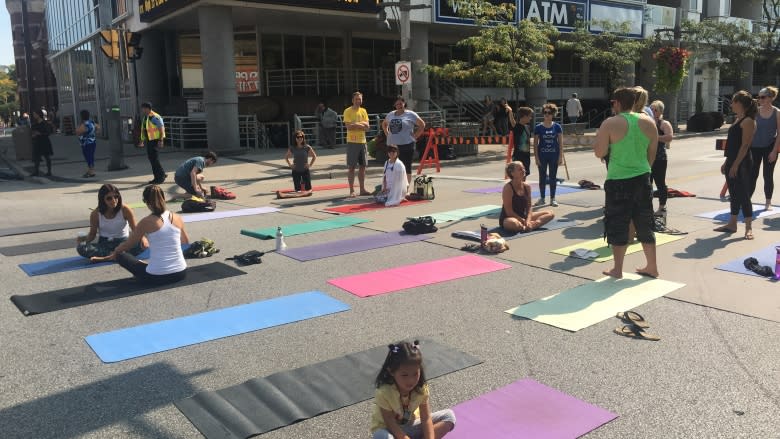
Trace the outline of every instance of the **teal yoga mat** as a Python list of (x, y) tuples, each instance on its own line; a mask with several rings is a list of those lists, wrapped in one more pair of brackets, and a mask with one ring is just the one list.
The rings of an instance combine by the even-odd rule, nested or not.
[[(347, 216), (334, 217), (335, 218), (281, 226), (284, 236), (290, 236), (311, 233), (328, 230), (343, 228), (362, 223), (369, 222), (370, 220)], [(270, 227), (256, 230), (242, 229), (240, 234), (264, 240), (274, 239), (277, 231), (277, 227)]]
[(158, 322), (87, 336), (85, 340), (103, 362), (111, 363), (232, 336), (349, 310), (349, 306), (321, 292), (312, 291), (255, 302)]

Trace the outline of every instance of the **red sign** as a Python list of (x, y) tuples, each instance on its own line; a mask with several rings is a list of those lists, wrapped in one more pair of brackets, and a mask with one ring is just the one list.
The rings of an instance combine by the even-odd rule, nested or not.
[(240, 94), (253, 94), (258, 93), (260, 87), (259, 72), (254, 67), (237, 67), (235, 75), (236, 90)]

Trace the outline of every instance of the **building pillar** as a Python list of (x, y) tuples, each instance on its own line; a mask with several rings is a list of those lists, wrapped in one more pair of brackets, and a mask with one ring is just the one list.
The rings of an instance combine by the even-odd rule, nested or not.
[(590, 62), (584, 60), (580, 60), (581, 72), (581, 79), (580, 88), (590, 88)]
[[(525, 95), (527, 103), (531, 108), (540, 107), (547, 103), (548, 99), (547, 88), (547, 82), (546, 80), (530, 87), (526, 87), (525, 91)], [(543, 69), (547, 69), (547, 61), (546, 59), (540, 62), (540, 67)]]
[(235, 85), (235, 70), (232, 8), (221, 6), (205, 6), (198, 8), (201, 53), (203, 70), (203, 91), (207, 128), (207, 142), (209, 148), (216, 151), (235, 150), (240, 149), (238, 110), (238, 97)]
[(412, 66), (412, 108), (416, 111), (429, 111), (429, 101), (431, 95), (429, 81), (429, 73), (423, 69), (429, 62), (428, 44), (429, 38), (429, 30), (428, 25), (423, 24), (411, 23), (411, 40), (424, 43), (412, 45), (410, 50)]

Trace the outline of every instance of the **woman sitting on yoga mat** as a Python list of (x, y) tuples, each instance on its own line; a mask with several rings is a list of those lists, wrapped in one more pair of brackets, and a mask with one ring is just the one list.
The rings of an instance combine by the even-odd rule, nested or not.
[(531, 196), (531, 186), (525, 182), (526, 172), (524, 164), (518, 161), (507, 163), (505, 173), (510, 180), (504, 187), (502, 193), (502, 208), (499, 219), (499, 226), (510, 232), (528, 232), (539, 228), (553, 219), (555, 215), (550, 211), (533, 212)]
[[(98, 194), (98, 207), (92, 211), (90, 218), (90, 230), (86, 237), (77, 237), (77, 253), (86, 258), (101, 258), (110, 255), (116, 248), (129, 237), (130, 232), (137, 227), (132, 208), (124, 204), (119, 189), (111, 184), (105, 184), (100, 187)], [(145, 236), (139, 244), (129, 250), (133, 254), (138, 254), (145, 248), (149, 246)], [(100, 236), (97, 242), (92, 242), (96, 236)]]
[(399, 148), (395, 145), (387, 144), (387, 150), (388, 159), (385, 164), (384, 169), (382, 188), (375, 196), (376, 201), (387, 206), (397, 206), (403, 201), (407, 193), (408, 185), (406, 170), (405, 165), (399, 158)]
[[(146, 186), (143, 192), (143, 201), (152, 213), (140, 221), (127, 240), (120, 245), (105, 259), (115, 260), (138, 279), (146, 283), (161, 284), (180, 281), (185, 278), (187, 265), (181, 248), (181, 244), (188, 244), (189, 240), (181, 217), (167, 210), (164, 193), (160, 187), (156, 185)], [(148, 240), (150, 252), (150, 258), (148, 263), (139, 260), (127, 251), (135, 245), (145, 236)]]
[(446, 409), (431, 413), (429, 405), (429, 390), (423, 369), (421, 349), (418, 342), (404, 342), (389, 345), (389, 351), (382, 367), (376, 379), (375, 405), (371, 422), (371, 431), (373, 439), (403, 439), (412, 438), (439, 439), (455, 428), (455, 416), (452, 410)]

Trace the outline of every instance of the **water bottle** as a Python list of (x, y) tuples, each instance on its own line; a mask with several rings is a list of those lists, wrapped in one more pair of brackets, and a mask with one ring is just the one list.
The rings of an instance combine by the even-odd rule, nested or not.
[(780, 280), (780, 246), (776, 246), (776, 257), (775, 274), (774, 279), (776, 280)]
[(483, 224), (481, 224), (480, 227), (480, 235), (481, 247), (483, 248), (485, 247), (488, 236), (488, 231), (487, 227)]
[(287, 247), (284, 241), (284, 236), (281, 228), (280, 225), (277, 229), (276, 236), (276, 250), (278, 251), (282, 251), (286, 249)]

